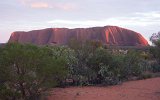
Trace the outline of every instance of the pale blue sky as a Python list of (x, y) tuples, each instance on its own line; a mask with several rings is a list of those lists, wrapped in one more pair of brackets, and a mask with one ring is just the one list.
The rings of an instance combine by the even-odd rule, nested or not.
[(133, 30), (139, 32), (147, 39), (151, 36), (152, 33), (160, 31), (160, 0), (2, 0), (0, 3), (0, 43), (5, 42), (7, 42), (9, 38), (11, 33), (14, 31), (23, 31), (21, 30), (27, 31), (35, 29), (39, 29), (55, 27), (66, 27), (70, 28), (83, 27), (90, 27), (99, 26), (114, 25), (119, 26)]

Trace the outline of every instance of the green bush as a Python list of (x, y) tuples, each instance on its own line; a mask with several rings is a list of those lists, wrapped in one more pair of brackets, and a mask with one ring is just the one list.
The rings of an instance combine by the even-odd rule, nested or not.
[(147, 79), (152, 77), (152, 74), (150, 73), (142, 73), (139, 77), (139, 79)]
[(51, 50), (45, 47), (39, 47), (32, 45), (28, 44), (24, 44), (10, 43), (12, 44), (8, 44), (2, 49), (0, 57), (0, 84), (4, 84), (0, 87), (1, 88), (0, 92), (5, 95), (1, 95), (0, 99), (4, 99), (11, 98), (18, 100), (39, 100), (40, 95), (50, 88), (56, 86), (57, 83), (59, 79), (62, 79), (67, 72), (66, 66), (66, 63), (64, 59), (60, 58), (55, 59), (51, 54)]
[(154, 62), (151, 66), (151, 71), (156, 72), (160, 72), (160, 65), (159, 64), (155, 62), (155, 64)]

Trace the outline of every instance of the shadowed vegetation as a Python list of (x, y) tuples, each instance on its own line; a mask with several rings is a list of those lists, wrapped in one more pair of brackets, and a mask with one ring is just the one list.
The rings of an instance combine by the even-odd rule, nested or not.
[(160, 58), (159, 47), (160, 49), (159, 41), (154, 44), (156, 45), (147, 49), (135, 49), (129, 48), (128, 51), (125, 47), (124, 51), (122, 48), (107, 48), (99, 41), (92, 41), (82, 42), (72, 39), (67, 46), (35, 46), (30, 44), (26, 44), (10, 43), (0, 48), (0, 99), (9, 100), (37, 100), (48, 95), (49, 90), (55, 87), (76, 86), (81, 85), (79, 86), (94, 85), (115, 85), (127, 80), (144, 79), (149, 78), (153, 76), (152, 74), (156, 72), (160, 72)]

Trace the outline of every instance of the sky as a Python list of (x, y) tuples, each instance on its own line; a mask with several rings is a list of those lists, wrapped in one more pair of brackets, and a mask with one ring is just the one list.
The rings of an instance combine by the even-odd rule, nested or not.
[(12, 32), (17, 31), (28, 31), (37, 29), (52, 28), (65, 28), (63, 27), (72, 28), (81, 28), (101, 26), (112, 25), (130, 29), (140, 33), (148, 40), (152, 33), (157, 33), (160, 29), (160, 0), (1, 0), (0, 5), (0, 43), (4, 43), (7, 42)]

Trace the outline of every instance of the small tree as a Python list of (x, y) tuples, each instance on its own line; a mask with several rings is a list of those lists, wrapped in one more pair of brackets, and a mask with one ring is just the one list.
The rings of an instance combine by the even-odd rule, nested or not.
[(89, 67), (93, 69), (95, 71), (96, 71), (97, 74), (100, 69), (100, 64), (103, 64), (107, 66), (111, 64), (112, 60), (112, 56), (106, 49), (102, 48), (97, 48), (93, 54), (89, 56), (88, 63), (87, 63)]
[(38, 100), (42, 93), (45, 93), (45, 91), (52, 87), (56, 86), (57, 81), (57, 77), (61, 77), (61, 78), (66, 74), (66, 70), (65, 66), (66, 64), (64, 60), (62, 59), (56, 59), (52, 57), (50, 49), (49, 49), (45, 47), (39, 47), (32, 45), (28, 45), (30, 44), (25, 45), (14, 43), (10, 43), (12, 44), (7, 44), (2, 50), (0, 57), (0, 73), (3, 75), (0, 75), (0, 85), (1, 83), (0, 89), (1, 87), (0, 94), (0, 99), (19, 100)]
[(89, 67), (96, 72), (97, 76), (97, 79), (95, 79), (99, 82), (97, 83), (102, 83), (106, 85), (113, 85), (118, 83), (119, 81), (119, 70), (121, 67), (121, 61), (120, 57), (117, 57), (110, 53), (107, 49), (101, 48), (97, 48), (94, 53), (94, 54), (89, 57), (88, 64)]
[(155, 62), (152, 67), (154, 72), (156, 72), (160, 71), (160, 51), (159, 53), (160, 49), (160, 40), (159, 40), (155, 42), (154, 43), (155, 46), (153, 46), (150, 48), (150, 52), (152, 55), (155, 61)]
[(53, 58), (56, 59), (64, 59), (66, 63), (66, 65), (68, 69), (69, 72), (67, 73), (70, 75), (68, 75), (71, 79), (73, 72), (74, 74), (74, 69), (75, 65), (77, 65), (78, 58), (77, 60), (76, 55), (76, 54), (74, 50), (66, 46), (50, 46), (49, 48), (52, 52), (51, 53)]
[(150, 40), (154, 45), (160, 38), (160, 32), (156, 33), (153, 33), (151, 37), (150, 36)]
[[(90, 78), (92, 78), (96, 76), (96, 74), (94, 70), (89, 66), (87, 65), (89, 64), (88, 61), (90, 59), (90, 55), (91, 57), (95, 52), (96, 49), (100, 47), (102, 47), (102, 42), (98, 41), (87, 41), (81, 42), (83, 41), (79, 41), (76, 39), (71, 39), (68, 44), (69, 47), (74, 50), (76, 59), (77, 59), (77, 61), (76, 65), (75, 65), (71, 68), (73, 68), (73, 72), (72, 74), (77, 78), (75, 79), (79, 79), (77, 80), (81, 82), (83, 81), (90, 80)], [(83, 83), (87, 83), (87, 84), (89, 83), (85, 82)]]
[(141, 54), (140, 56), (141, 53), (137, 51), (133, 50), (131, 50), (131, 52), (130, 50), (126, 56), (125, 55), (124, 62), (124, 66), (122, 68), (121, 73), (122, 77), (127, 78), (134, 76), (138, 76), (142, 74), (143, 70), (144, 65), (143, 67), (142, 63)]

